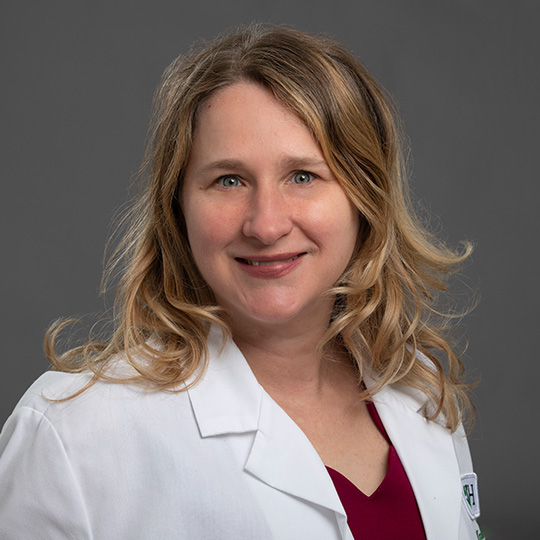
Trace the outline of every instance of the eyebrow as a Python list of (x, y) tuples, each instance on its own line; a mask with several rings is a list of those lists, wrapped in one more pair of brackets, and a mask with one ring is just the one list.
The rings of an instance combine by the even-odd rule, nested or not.
[[(323, 166), (329, 169), (327, 162), (323, 159), (308, 157), (285, 157), (279, 161), (279, 166), (284, 169), (300, 169)], [(205, 173), (217, 170), (228, 170), (235, 169), (239, 170), (247, 168), (245, 164), (242, 160), (234, 159), (218, 159), (220, 160), (213, 161), (203, 166), (199, 169), (199, 173)]]

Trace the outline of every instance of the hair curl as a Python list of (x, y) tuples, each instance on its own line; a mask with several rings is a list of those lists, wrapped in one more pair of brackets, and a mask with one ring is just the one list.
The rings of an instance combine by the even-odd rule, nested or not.
[[(74, 373), (89, 369), (94, 373), (93, 382), (99, 378), (145, 385), (167, 390), (184, 389), (183, 383), (204, 371), (207, 352), (206, 337), (210, 322), (219, 325), (227, 332), (211, 291), (198, 270), (191, 255), (180, 200), (184, 173), (190, 155), (194, 128), (201, 103), (220, 89), (243, 80), (260, 84), (303, 121), (320, 146), (329, 165), (361, 217), (357, 247), (345, 273), (330, 293), (336, 298), (332, 321), (319, 347), (338, 342), (345, 347), (358, 366), (360, 377), (368, 370), (376, 379), (375, 386), (361, 393), (367, 398), (389, 384), (398, 383), (424, 391), (433, 405), (425, 417), (435, 419), (441, 412), (449, 428), (455, 429), (464, 413), (472, 409), (463, 378), (463, 365), (455, 353), (443, 323), (453, 317), (437, 312), (437, 294), (447, 289), (447, 279), (472, 250), (468, 243), (460, 255), (433, 238), (420, 223), (409, 200), (399, 126), (390, 100), (350, 52), (328, 37), (316, 36), (285, 27), (249, 25), (176, 59), (167, 69), (155, 97), (153, 119), (147, 152), (140, 175), (148, 178), (146, 186), (124, 221), (128, 227), (105, 273), (121, 275), (116, 296), (115, 331), (110, 339), (90, 342), (58, 356), (53, 343), (64, 323), (56, 323), (47, 333), (45, 349), (53, 368)], [(119, 378), (108, 373), (109, 362), (119, 352), (135, 370), (132, 375)], [(428, 356), (431, 362), (419, 361), (417, 350)]]

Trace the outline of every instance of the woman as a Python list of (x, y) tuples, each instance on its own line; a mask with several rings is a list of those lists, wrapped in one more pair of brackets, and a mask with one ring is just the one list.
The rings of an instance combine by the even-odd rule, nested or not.
[(170, 65), (157, 95), (154, 125), (147, 162), (148, 185), (135, 208), (114, 269), (122, 268), (116, 330), (110, 341), (89, 343), (58, 357), (54, 349), (54, 329), (46, 345), (54, 370), (41, 377), (24, 396), (2, 431), (0, 450), (0, 531), (2, 538), (277, 539), (479, 538), (477, 486), (460, 418), (469, 405), (461, 364), (434, 318), (436, 292), (446, 289), (443, 277), (469, 254), (455, 254), (429, 237), (409, 209), (397, 130), (391, 111), (378, 86), (350, 54), (333, 41), (285, 28), (252, 26), (219, 39)]

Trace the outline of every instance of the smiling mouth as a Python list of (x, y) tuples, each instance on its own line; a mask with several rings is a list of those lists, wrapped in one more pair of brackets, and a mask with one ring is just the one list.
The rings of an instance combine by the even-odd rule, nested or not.
[(273, 260), (261, 261), (256, 261), (248, 259), (242, 258), (238, 258), (237, 260), (245, 264), (252, 266), (269, 266), (276, 265), (293, 261), (299, 258), (299, 257), (305, 253), (301, 253), (286, 259)]

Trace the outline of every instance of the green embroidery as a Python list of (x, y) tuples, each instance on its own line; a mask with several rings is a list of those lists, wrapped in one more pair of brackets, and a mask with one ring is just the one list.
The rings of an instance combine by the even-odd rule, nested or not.
[(464, 487), (463, 485), (463, 490), (465, 497), (465, 499), (470, 508), (472, 509), (472, 505), (470, 501), (470, 497), (467, 484)]
[(484, 534), (482, 533), (480, 529), (479, 528), (476, 532), (476, 534), (477, 540), (485, 540), (486, 538)]

